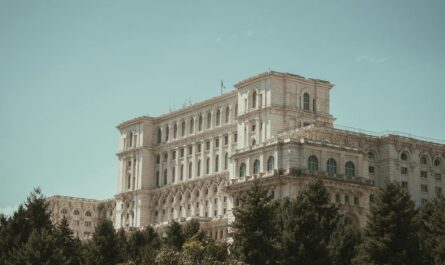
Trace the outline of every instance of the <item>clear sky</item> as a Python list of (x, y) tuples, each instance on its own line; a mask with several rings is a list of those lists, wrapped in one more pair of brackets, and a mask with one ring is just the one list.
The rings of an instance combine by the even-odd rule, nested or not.
[(336, 123), (375, 131), (394, 130), (445, 140), (445, 0), (363, 1), (359, 0), (341, 1), (114, 1), (40, 1), (0, 0), (0, 211), (8, 211), (23, 201), (33, 187), (40, 186), (46, 195), (58, 194), (102, 199), (111, 197), (116, 193), (118, 133), (115, 126), (122, 121), (142, 115), (158, 115), (169, 111), (170, 106), (180, 107), (186, 100), (197, 102), (219, 94), (219, 85), (221, 78), (230, 90), (237, 81), (270, 69), (328, 80), (336, 85), (331, 92), (331, 112), (337, 119)]

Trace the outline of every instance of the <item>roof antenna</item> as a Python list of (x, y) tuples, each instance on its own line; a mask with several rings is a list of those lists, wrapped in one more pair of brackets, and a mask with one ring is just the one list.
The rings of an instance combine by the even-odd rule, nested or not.
[(220, 89), (221, 96), (223, 94), (223, 90), (227, 89), (226, 88), (224, 85), (223, 80), (221, 80)]

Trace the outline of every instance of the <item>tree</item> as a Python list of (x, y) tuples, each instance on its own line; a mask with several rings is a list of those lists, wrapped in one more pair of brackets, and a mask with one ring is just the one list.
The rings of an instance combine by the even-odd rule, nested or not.
[(170, 248), (162, 248), (157, 254), (155, 262), (156, 265), (181, 265), (183, 264), (181, 254), (176, 251)]
[(185, 224), (183, 227), (183, 235), (185, 240), (191, 239), (193, 237), (199, 234), (200, 230), (200, 224), (198, 220), (197, 219), (193, 219), (189, 221), (185, 223)]
[(423, 254), (424, 260), (424, 264), (445, 264), (445, 199), (443, 196), (434, 199), (426, 204), (419, 212), (418, 219), (420, 226), (419, 232), (421, 253)]
[(69, 224), (67, 219), (64, 216), (61, 222), (57, 226), (55, 230), (55, 236), (57, 245), (61, 250), (62, 254), (67, 260), (67, 265), (75, 265), (80, 264), (80, 244), (81, 244), (79, 240), (74, 238), (72, 234), (73, 234), (72, 230), (69, 228)]
[(329, 254), (331, 261), (333, 265), (348, 265), (352, 264), (352, 260), (355, 256), (357, 252), (357, 247), (361, 244), (362, 240), (361, 231), (357, 228), (350, 224), (347, 224), (343, 218), (342, 221), (337, 224), (337, 227), (331, 236), (330, 241), (328, 246)]
[(177, 251), (181, 250), (183, 244), (185, 240), (183, 233), (182, 227), (181, 226), (178, 222), (174, 221), (166, 228), (166, 236), (164, 240), (164, 243), (169, 247)]
[(156, 255), (156, 251), (158, 251), (160, 247), (160, 241), (159, 237), (156, 233), (152, 227), (148, 226), (144, 230), (140, 231), (136, 231), (129, 236), (127, 244), (127, 250), (126, 252), (127, 256), (127, 260), (133, 261), (137, 264), (154, 264)]
[(319, 265), (331, 264), (331, 259), (328, 248), (332, 235), (336, 228), (339, 218), (337, 208), (329, 203), (329, 197), (321, 179), (316, 179), (312, 181), (300, 192), (295, 200), (286, 198), (278, 202), (277, 222), (280, 226), (282, 231), (280, 239), (281, 248), (280, 251), (281, 255), (280, 264), (321, 264)]
[(268, 191), (261, 186), (256, 180), (250, 189), (244, 195), (240, 197), (241, 206), (234, 209), (235, 220), (231, 226), (234, 231), (232, 235), (234, 241), (232, 247), (234, 253), (241, 259), (250, 264), (260, 265), (265, 264), (275, 264), (277, 253), (277, 241), (279, 232), (274, 222), (274, 206), (272, 202), (272, 196), (268, 195)]
[(415, 206), (408, 195), (398, 184), (390, 183), (380, 190), (379, 195), (374, 205), (371, 206), (370, 213), (365, 231), (364, 241), (359, 248), (358, 254), (352, 263), (357, 264), (386, 264), (390, 265), (403, 264), (409, 265), (420, 264), (419, 243), (417, 233), (418, 227), (415, 221), (416, 213)]
[(113, 265), (123, 261), (122, 254), (121, 244), (117, 234), (114, 229), (112, 222), (109, 220), (101, 219), (96, 226), (91, 242), (87, 243), (87, 246), (85, 254), (86, 255), (85, 259), (87, 264), (104, 265)]

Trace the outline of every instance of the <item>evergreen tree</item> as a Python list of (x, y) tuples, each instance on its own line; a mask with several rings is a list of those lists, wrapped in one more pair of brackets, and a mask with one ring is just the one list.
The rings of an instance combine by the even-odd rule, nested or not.
[(155, 265), (183, 265), (182, 258), (181, 254), (174, 250), (170, 248), (162, 248), (157, 254), (155, 261)]
[(101, 219), (96, 226), (91, 242), (87, 243), (86, 247), (85, 256), (86, 254), (85, 260), (86, 264), (97, 265), (115, 265), (123, 260), (122, 255), (121, 242), (120, 242), (117, 234), (114, 229), (112, 222), (109, 220)]
[(81, 244), (79, 240), (73, 237), (73, 233), (69, 226), (68, 220), (64, 216), (61, 222), (57, 226), (55, 230), (55, 234), (57, 245), (61, 250), (63, 255), (67, 260), (67, 265), (75, 265), (80, 264), (80, 244)]
[(260, 265), (267, 264), (275, 264), (277, 253), (277, 243), (278, 231), (274, 221), (274, 206), (272, 202), (272, 196), (268, 195), (268, 191), (262, 187), (256, 180), (250, 189), (240, 198), (241, 206), (234, 209), (235, 220), (231, 226), (234, 230), (232, 237), (234, 241), (232, 245), (233, 252), (237, 254), (241, 259), (250, 264)]
[(185, 240), (191, 239), (193, 237), (197, 235), (200, 231), (200, 224), (198, 220), (197, 219), (193, 219), (187, 222), (186, 223), (183, 228), (183, 235)]
[(330, 241), (328, 247), (330, 257), (333, 265), (348, 265), (352, 264), (352, 259), (356, 256), (358, 246), (361, 244), (362, 240), (361, 231), (357, 228), (352, 225), (346, 223), (344, 219), (338, 223), (337, 227), (331, 236)]
[(58, 247), (56, 238), (50, 233), (45, 229), (35, 229), (31, 234), (26, 244), (23, 245), (20, 249), (14, 250), (12, 254), (6, 262), (6, 264), (11, 265), (26, 265), (30, 264), (35, 265), (67, 265), (69, 264), (63, 254), (61, 249)]
[(419, 233), (421, 250), (424, 258), (424, 264), (445, 264), (445, 198), (441, 196), (442, 197), (436, 198), (429, 202), (420, 210), (418, 218), (420, 225)]
[(182, 227), (181, 226), (178, 222), (174, 221), (166, 228), (166, 236), (164, 240), (164, 243), (170, 248), (177, 251), (181, 250), (183, 244), (185, 240), (183, 233)]
[(420, 264), (419, 242), (417, 235), (418, 227), (415, 222), (416, 212), (415, 206), (406, 192), (398, 185), (392, 183), (388, 183), (385, 188), (381, 189), (376, 201), (371, 207), (364, 239), (360, 247), (357, 255), (353, 263), (356, 264), (380, 264), (395, 265), (404, 264), (408, 265), (413, 264)]
[(321, 179), (315, 179), (308, 184), (298, 195), (296, 200), (284, 199), (279, 205), (278, 223), (282, 228), (282, 232), (280, 241), (281, 245), (281, 255), (280, 264), (318, 264), (322, 265), (331, 264), (331, 259), (329, 253), (328, 246), (332, 235), (337, 226), (339, 216), (336, 207), (329, 203), (329, 197)]
[(127, 247), (127, 260), (133, 261), (137, 264), (155, 264), (156, 251), (158, 251), (160, 247), (160, 241), (159, 237), (156, 233), (152, 227), (148, 226), (144, 230), (140, 231), (136, 231), (130, 235), (128, 240)]

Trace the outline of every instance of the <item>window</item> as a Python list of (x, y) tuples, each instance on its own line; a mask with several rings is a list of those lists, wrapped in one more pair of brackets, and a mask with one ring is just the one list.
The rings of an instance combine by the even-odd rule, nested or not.
[(183, 180), (184, 166), (185, 165), (181, 165), (180, 170), (180, 180), (182, 181)]
[(403, 152), (401, 155), (401, 160), (405, 160), (404, 161), (408, 160), (408, 156), (406, 152)]
[(197, 165), (197, 176), (200, 176), (201, 164), (201, 160), (198, 160)]
[(216, 126), (219, 126), (221, 122), (221, 113), (219, 109), (218, 108), (216, 115)]
[(245, 177), (246, 175), (246, 164), (244, 163), (242, 163), (239, 170), (239, 176), (241, 177)]
[(420, 173), (420, 177), (423, 178), (427, 178), (428, 173), (426, 172), (428, 171), (421, 171)]
[(327, 171), (328, 175), (332, 175), (331, 176), (336, 174), (337, 172), (337, 165), (335, 159), (331, 158), (329, 160), (328, 158), (327, 165)]
[(160, 175), (159, 171), (156, 171), (156, 186), (159, 187), (160, 185), (160, 176), (158, 175)]
[(193, 151), (193, 150), (192, 146), (189, 146), (188, 149), (188, 155), (192, 155)]
[(436, 181), (437, 179), (439, 182), (442, 178), (441, 174), (440, 173), (436, 173), (434, 175)]
[(309, 157), (308, 161), (308, 165), (309, 171), (314, 172), (314, 171), (318, 171), (318, 158), (315, 156), (313, 155)]
[(370, 196), (369, 194), (369, 199), (370, 203), (373, 203), (375, 200), (374, 196), (372, 193)]
[(441, 165), (441, 162), (437, 157), (434, 161), (434, 166), (435, 166), (437, 167)]
[(210, 150), (210, 141), (206, 141), (206, 150)]
[(80, 214), (79, 210), (75, 209), (77, 210), (74, 210), (73, 214), (75, 215), (79, 215)]
[(442, 194), (442, 188), (440, 187), (435, 187), (435, 193), (436, 197), (440, 197)]
[(176, 151), (172, 151), (172, 158), (173, 160), (176, 159)]
[(238, 104), (236, 104), (235, 107), (235, 119), (237, 119), (238, 113)]
[(421, 184), (421, 192), (428, 192), (428, 186), (424, 184)]
[(427, 163), (427, 158), (424, 154), (422, 157), (421, 155), (420, 162), (422, 165), (426, 165)]
[(337, 203), (341, 203), (341, 199), (340, 194), (335, 194), (335, 202)]
[(375, 156), (373, 152), (368, 152), (368, 159), (370, 160), (374, 160), (375, 158)]
[(228, 154), (226, 151), (224, 159), (224, 170), (227, 170), (228, 168)]
[(308, 93), (304, 93), (303, 98), (303, 109), (306, 110), (310, 110), (310, 98)]
[(85, 216), (89, 217), (93, 216), (92, 215), (90, 211), (86, 211)]
[(256, 144), (256, 140), (254, 138), (252, 141), (252, 146), (255, 146)]
[(168, 141), (169, 139), (169, 129), (168, 125), (165, 129), (165, 141)]
[(251, 131), (254, 132), (255, 132), (256, 128), (256, 124), (253, 124), (251, 127)]
[(192, 166), (192, 162), (189, 163), (189, 168), (188, 169), (189, 171), (188, 174), (189, 172), (188, 176), (189, 180), (192, 176), (193, 169)]
[(355, 167), (353, 163), (354, 162), (348, 161), (345, 165), (345, 175), (348, 177), (354, 177), (355, 175)]
[(181, 136), (184, 137), (185, 136), (186, 128), (186, 124), (184, 120), (181, 125)]
[(408, 174), (408, 168), (406, 167), (402, 167), (400, 168), (401, 170), (401, 174), (405, 175)]
[(253, 166), (253, 174), (255, 174), (255, 175), (259, 173), (260, 169), (260, 162), (259, 160), (255, 160)]
[(181, 148), (180, 151), (180, 157), (184, 157), (184, 148)]
[(234, 133), (234, 142), (237, 142), (237, 133)]
[(189, 132), (191, 135), (194, 131), (195, 123), (194, 122), (194, 118), (191, 118), (190, 123)]
[(173, 129), (173, 138), (177, 138), (177, 125), (175, 122)]
[(359, 203), (359, 198), (355, 196), (354, 199), (354, 205), (359, 206), (360, 202)]
[(274, 158), (275, 157), (271, 156), (268, 158), (267, 165), (267, 171), (271, 171), (274, 170)]
[(316, 101), (317, 100), (313, 99), (313, 112), (316, 112)]
[(408, 182), (407, 181), (403, 181), (402, 180), (401, 185), (402, 188), (407, 190), (408, 188)]
[(85, 221), (84, 225), (85, 223), (85, 227), (91, 227), (91, 221)]
[(421, 206), (425, 206), (428, 202), (428, 200), (426, 199), (421, 199)]
[(346, 195), (345, 194), (344, 199), (345, 204), (349, 204), (349, 197), (350, 196)]
[(65, 208), (61, 210), (61, 214), (65, 215), (68, 214), (67, 208), (66, 210)]
[(175, 183), (175, 167), (172, 167), (172, 171), (171, 175), (172, 183)]
[(210, 158), (207, 158), (206, 163), (206, 174), (209, 174), (210, 172)]
[(258, 92), (254, 91), (252, 97), (252, 108), (256, 108), (257, 102), (257, 93)]
[(215, 165), (214, 172), (218, 172), (219, 170), (219, 157), (218, 154), (215, 158)]
[(198, 143), (197, 146), (197, 153), (200, 153), (201, 151), (201, 143)]
[(198, 121), (198, 131), (201, 131), (203, 127), (203, 119), (202, 115), (200, 115)]
[(215, 138), (215, 148), (218, 148), (219, 146), (219, 138)]
[(208, 112), (207, 117), (207, 127), (208, 129), (211, 128), (212, 117), (211, 116), (211, 112)]
[(166, 151), (163, 156), (165, 156), (163, 158), (163, 162), (167, 162), (168, 158), (168, 154)]
[(230, 121), (230, 108), (228, 107), (226, 107), (225, 116), (225, 123), (229, 123)]
[(369, 169), (369, 173), (374, 174), (375, 172), (375, 167), (373, 166), (369, 166), (368, 171)]
[(165, 169), (164, 172), (164, 185), (167, 185), (167, 169)]
[(157, 142), (160, 143), (162, 142), (162, 133), (160, 128), (158, 128), (157, 131), (157, 139), (158, 137)]
[(229, 139), (228, 135), (225, 135), (224, 138), (224, 145), (227, 146), (229, 141)]

